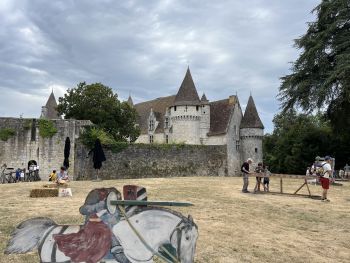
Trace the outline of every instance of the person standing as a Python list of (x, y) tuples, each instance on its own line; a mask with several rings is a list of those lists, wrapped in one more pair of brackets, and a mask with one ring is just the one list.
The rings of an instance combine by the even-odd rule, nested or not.
[(322, 174), (321, 172), (320, 182), (322, 186), (323, 190), (322, 195), (322, 201), (327, 201), (327, 202), (331, 201), (327, 198), (327, 195), (330, 183), (330, 178), (332, 174), (331, 162), (331, 158), (330, 156), (326, 156), (324, 161), (321, 166), (323, 170)]
[[(254, 190), (255, 194), (256, 192), (260, 192), (260, 186), (262, 182), (261, 181), (262, 177), (256, 177), (256, 184)], [(264, 171), (263, 165), (260, 161), (260, 163), (258, 163), (258, 165), (255, 170), (255, 173), (263, 173)]]
[(248, 158), (246, 162), (243, 163), (241, 167), (241, 171), (243, 174), (243, 185), (242, 192), (245, 193), (249, 193), (248, 188), (249, 182), (249, 178), (248, 174), (252, 173), (249, 171), (250, 167), (249, 167), (253, 162), (254, 161), (250, 158)]

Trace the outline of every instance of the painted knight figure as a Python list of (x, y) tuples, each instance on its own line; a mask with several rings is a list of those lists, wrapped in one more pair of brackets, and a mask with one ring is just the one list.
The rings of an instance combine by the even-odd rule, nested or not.
[[(101, 262), (138, 263), (143, 262), (152, 263), (155, 256), (163, 262), (175, 262), (190, 263), (194, 261), (198, 232), (198, 228), (191, 216), (186, 217), (179, 213), (169, 209), (147, 205), (145, 188), (127, 185), (124, 194), (128, 193), (134, 201), (140, 202), (142, 206), (127, 206), (128, 201), (122, 200), (120, 192), (115, 188), (102, 188), (91, 190), (79, 211), (85, 218), (85, 223), (81, 225), (59, 225), (49, 218), (41, 217), (29, 219), (19, 224), (13, 232), (5, 250), (5, 254), (26, 253), (38, 248), (41, 263), (56, 262), (81, 262), (94, 263)], [(169, 202), (170, 206), (182, 204)], [(130, 195), (131, 190), (135, 191), (135, 194)], [(123, 205), (118, 205), (119, 200)], [(185, 206), (189, 203), (181, 203)]]

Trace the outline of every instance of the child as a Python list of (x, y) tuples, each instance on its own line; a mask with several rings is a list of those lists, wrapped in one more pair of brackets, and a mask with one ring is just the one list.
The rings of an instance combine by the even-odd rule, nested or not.
[(56, 170), (52, 170), (54, 171), (50, 174), (49, 179), (49, 181), (51, 181), (55, 182), (57, 179), (57, 177)]
[[(264, 192), (269, 192), (269, 177), (264, 177), (263, 183), (264, 185)], [(268, 170), (268, 166), (265, 167), (266, 175), (270, 174), (270, 172)]]
[(21, 170), (20, 175), (20, 179), (23, 183), (25, 180), (25, 169), (23, 169), (24, 170)]
[[(261, 179), (261, 177), (256, 177), (256, 184), (254, 190), (254, 192), (256, 192), (260, 191)], [(259, 165), (255, 168), (255, 173), (262, 173), (264, 172), (263, 165), (261, 162), (257, 164)]]

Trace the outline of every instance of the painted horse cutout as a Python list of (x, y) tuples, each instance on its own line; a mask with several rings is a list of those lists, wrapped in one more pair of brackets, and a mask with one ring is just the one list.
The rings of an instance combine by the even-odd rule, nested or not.
[[(121, 200), (121, 194), (114, 188), (101, 188), (90, 191), (83, 205), (80, 209), (80, 213), (85, 215), (85, 225), (59, 225), (49, 218), (33, 218), (20, 223), (15, 229), (7, 246), (5, 253), (26, 253), (37, 248), (41, 263), (56, 262), (81, 262), (92, 263), (101, 262), (138, 263), (142, 262), (151, 263), (155, 255), (164, 262), (178, 262), (189, 263), (193, 262), (198, 234), (198, 229), (191, 216), (185, 217), (181, 214), (172, 210), (158, 207), (140, 206), (135, 209), (129, 207), (129, 212), (125, 211), (124, 206), (111, 206), (112, 201)], [(145, 188), (127, 186), (131, 189), (142, 192), (141, 198), (145, 199)]]

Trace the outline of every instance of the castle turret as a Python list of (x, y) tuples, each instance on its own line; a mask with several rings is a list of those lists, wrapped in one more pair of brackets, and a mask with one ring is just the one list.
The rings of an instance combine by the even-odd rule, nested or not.
[(57, 104), (53, 91), (52, 91), (47, 101), (46, 105), (42, 107), (42, 110), (40, 118), (53, 119), (61, 119), (57, 111)]
[(133, 101), (131, 97), (131, 95), (129, 95), (127, 102), (132, 108), (134, 106)]
[(250, 96), (248, 102), (245, 112), (240, 125), (240, 130), (242, 157), (244, 161), (248, 158), (253, 158), (255, 163), (262, 162), (263, 158), (262, 147), (262, 142), (264, 131), (264, 126), (259, 116), (252, 96)]
[(188, 67), (186, 74), (175, 98), (173, 106), (170, 108), (171, 112), (172, 131), (171, 138), (171, 142), (183, 142), (189, 144), (200, 144), (200, 129), (201, 109), (200, 111), (201, 103), (197, 91), (190, 72)]

